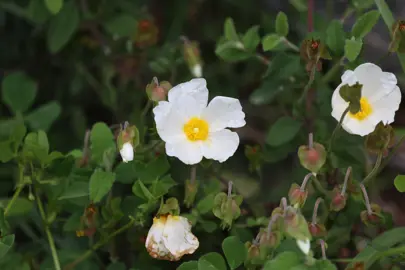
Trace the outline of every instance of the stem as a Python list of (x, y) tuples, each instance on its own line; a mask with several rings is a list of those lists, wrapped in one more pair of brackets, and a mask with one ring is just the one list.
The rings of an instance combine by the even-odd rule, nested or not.
[(361, 183), (359, 185), (363, 193), (364, 198), (366, 206), (367, 212), (370, 216), (372, 213), (372, 211), (369, 199), (365, 186)]
[(303, 92), (299, 100), (299, 103), (302, 103), (303, 101), (307, 96), (309, 90), (314, 81), (315, 77), (316, 70), (316, 66), (314, 66), (311, 71), (310, 74), (309, 80), (303, 91)]
[(14, 203), (18, 197), (20, 193), (24, 187), (25, 185), (23, 184), (19, 186), (18, 187), (9, 203), (7, 205), (4, 211), (4, 215), (6, 216), (11, 208), (11, 207)]
[(314, 178), (313, 177), (312, 182), (315, 186), (317, 190), (323, 194), (323, 195), (328, 196), (329, 191), (325, 189), (319, 181), (315, 175)]
[(344, 13), (341, 19), (340, 20), (341, 23), (343, 24), (347, 18), (349, 18), (355, 10), (352, 8), (348, 8)]
[(315, 203), (312, 217), (312, 224), (315, 225), (317, 224), (317, 215), (320, 203), (324, 200), (322, 198), (318, 198)]
[(284, 213), (285, 211), (288, 207), (287, 200), (284, 196), (281, 200), (280, 204), (282, 205), (283, 209)]
[(308, 0), (308, 15), (307, 19), (308, 27), (308, 32), (312, 32), (314, 27), (313, 24), (313, 20), (314, 4), (314, 0)]
[(344, 196), (347, 188), (347, 184), (349, 177), (351, 174), (352, 169), (351, 167), (347, 167), (349, 168), (347, 169), (343, 185), (341, 192), (341, 195)]
[(95, 244), (81, 256), (71, 263), (65, 266), (63, 270), (68, 270), (72, 269), (78, 264), (87, 258), (95, 251), (100, 248), (104, 245), (109, 242), (112, 238), (128, 229), (134, 225), (135, 221), (136, 220), (132, 220), (124, 226), (119, 229), (115, 231), (106, 238), (100, 240)]
[(141, 119), (145, 118), (145, 117), (147, 113), (151, 107), (152, 105), (152, 103), (149, 99), (143, 110), (142, 111), (141, 115)]
[(385, 167), (397, 152), (401, 146), (402, 144), (405, 140), (405, 135), (401, 137), (401, 138), (395, 146), (396, 147), (393, 147), (389, 154), (384, 160), (384, 161), (379, 168), (378, 173)]
[(321, 247), (322, 255), (322, 259), (325, 260), (327, 259), (326, 254), (326, 248), (325, 241), (322, 239), (319, 240)]
[(364, 179), (361, 183), (364, 185), (367, 185), (374, 177), (378, 172), (380, 167), (383, 155), (383, 154), (384, 153), (380, 152), (377, 157), (376, 163), (375, 164), (372, 170)]
[(233, 183), (234, 182), (230, 181), (228, 183), (228, 194), (227, 192), (228, 199), (231, 198), (232, 192)]
[(47, 222), (46, 216), (43, 205), (38, 192), (36, 192), (36, 199), (39, 211), (45, 227), (45, 232), (47, 236), (54, 264), (55, 268), (55, 270), (61, 270), (61, 268), (53, 237), (51, 232), (49, 228), (49, 224)]
[(312, 175), (313, 176), (314, 176), (313, 173), (308, 173), (305, 177), (300, 188), (300, 191), (303, 191), (301, 192), (305, 191), (305, 190), (307, 183)]
[(299, 52), (300, 50), (296, 45), (291, 42), (286, 38), (284, 37), (282, 37), (282, 41), (291, 49), (296, 52)]
[(270, 61), (264, 56), (258, 53), (256, 53), (255, 56), (255, 58), (259, 60), (261, 62), (266, 65), (269, 65), (270, 63)]
[(309, 133), (308, 140), (308, 145), (309, 149), (312, 149), (313, 147), (313, 133)]
[(344, 119), (347, 114), (349, 111), (349, 107), (347, 107), (343, 113), (338, 124), (335, 128), (331, 136), (328, 146), (327, 153), (330, 153), (332, 148), (333, 141), (338, 131), (341, 127)]
[(267, 240), (269, 240), (270, 239), (271, 229), (274, 222), (280, 217), (281, 217), (281, 215), (277, 213), (278, 214), (276, 214), (270, 218), (270, 220), (268, 224), (267, 231)]
[(190, 183), (193, 184), (194, 184), (196, 180), (196, 175), (197, 167), (198, 166), (194, 165), (191, 167), (190, 178)]

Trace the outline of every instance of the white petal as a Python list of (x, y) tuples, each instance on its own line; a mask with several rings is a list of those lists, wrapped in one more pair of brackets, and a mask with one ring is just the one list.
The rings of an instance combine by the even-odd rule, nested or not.
[(149, 254), (154, 258), (160, 259), (175, 260), (175, 259), (171, 254), (169, 250), (165, 247), (163, 240), (163, 235), (165, 224), (164, 220), (155, 218), (153, 224), (150, 229), (148, 233), (147, 238), (145, 243), (145, 247), (147, 248)]
[(208, 100), (208, 90), (206, 86), (206, 80), (202, 78), (196, 78), (198, 79), (193, 79), (188, 82), (182, 83), (174, 87), (170, 90), (168, 94), (168, 98), (169, 102), (175, 102), (179, 97), (180, 96), (185, 94), (186, 95), (191, 96), (196, 100), (198, 101), (198, 106), (199, 106), (201, 110), (207, 106)]
[(199, 64), (197, 64), (193, 66), (192, 70), (191, 70), (193, 75), (198, 78), (202, 77), (202, 66)]
[(203, 142), (202, 147), (204, 157), (208, 159), (213, 159), (223, 163), (225, 161), (234, 154), (238, 147), (239, 143), (239, 138), (238, 134), (227, 129), (222, 129), (224, 130), (217, 131), (209, 134), (209, 136), (207, 140)]
[(342, 82), (342, 85), (348, 84), (350, 86), (354, 85), (358, 80), (355, 74), (352, 70), (346, 70), (342, 76), (341, 78)]
[(156, 129), (158, 134), (162, 140), (168, 143), (173, 142), (177, 142), (185, 138), (185, 135), (183, 129), (185, 123), (187, 119), (182, 115), (174, 108), (170, 108), (168, 112), (163, 112), (166, 114), (155, 114)]
[(184, 95), (179, 95), (176, 100), (172, 103), (173, 105), (173, 110), (177, 110), (179, 116), (183, 117), (185, 122), (186, 121), (193, 117), (198, 117), (199, 119), (201, 115), (204, 109), (204, 108), (200, 107), (199, 101), (195, 96), (186, 94)]
[(308, 255), (310, 250), (310, 243), (309, 239), (305, 239), (307, 240), (297, 240), (296, 242), (298, 246), (304, 254)]
[(165, 101), (160, 101), (157, 106), (153, 109), (154, 117), (156, 124), (157, 127), (160, 127), (165, 120), (170, 111), (172, 106), (169, 102)]
[(120, 151), (120, 154), (123, 160), (123, 162), (127, 163), (128, 161), (132, 161), (134, 157), (134, 152), (133, 147), (131, 143), (127, 142), (128, 143), (124, 143)]
[(399, 87), (395, 86), (390, 94), (384, 96), (378, 100), (373, 102), (372, 106), (373, 112), (370, 116), (370, 118), (376, 126), (381, 120), (385, 124), (389, 124), (394, 121), (395, 113), (399, 108), (401, 101), (401, 92)]
[(209, 104), (207, 108), (203, 111), (202, 117), (209, 123), (211, 132), (217, 131), (228, 127), (232, 128), (236, 128), (244, 126), (246, 124), (245, 119), (245, 115), (243, 111), (242, 112), (242, 107), (238, 99), (226, 97), (218, 96), (213, 99)]
[(202, 159), (203, 156), (201, 146), (202, 145), (201, 141), (192, 142), (190, 141), (184, 136), (185, 137), (181, 140), (177, 141), (173, 143), (166, 143), (165, 147), (166, 149), (166, 154), (169, 156), (173, 156), (178, 158), (179, 160), (188, 165), (191, 165), (199, 163)]
[(197, 238), (191, 233), (191, 226), (186, 218), (178, 216), (174, 216), (168, 215), (166, 223), (164, 228), (163, 237), (163, 242), (165, 246), (176, 259), (180, 259), (184, 254), (190, 254), (194, 253), (199, 246), (199, 242)]

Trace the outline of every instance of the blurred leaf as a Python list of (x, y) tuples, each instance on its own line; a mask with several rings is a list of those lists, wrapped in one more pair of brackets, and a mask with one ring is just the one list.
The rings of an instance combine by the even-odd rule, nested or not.
[(245, 245), (240, 241), (238, 237), (232, 236), (230, 236), (225, 239), (222, 243), (222, 249), (229, 266), (230, 266), (231, 270), (238, 268), (245, 260), (247, 253), (247, 251)]
[[(26, 215), (32, 210), (33, 206), (33, 202), (25, 198), (19, 197), (13, 202), (12, 208), (11, 206), (10, 210), (7, 213), (7, 217), (17, 216), (21, 216)], [(5, 208), (11, 200), (12, 199), (2, 199), (4, 200), (0, 200), (0, 207)]]
[(70, 0), (64, 4), (62, 8), (58, 14), (51, 18), (47, 34), (47, 43), (49, 51), (53, 54), (58, 53), (69, 41), (73, 36), (79, 26), (80, 20), (79, 12), (75, 3), (75, 1)]
[(374, 3), (374, 0), (352, 0), (352, 2), (354, 6), (357, 10), (362, 10), (370, 8)]
[(133, 17), (127, 14), (119, 14), (106, 22), (104, 25), (107, 31), (112, 35), (116, 35), (120, 37), (130, 37), (135, 36), (138, 25), (137, 20)]
[(36, 109), (28, 114), (25, 118), (25, 119), (28, 123), (32, 129), (41, 129), (47, 131), (48, 131), (51, 126), (54, 122), (59, 116), (61, 112), (61, 107), (58, 102), (54, 101), (52, 101)]
[(2, 236), (7, 234), (10, 228), (8, 223), (5, 218), (4, 211), (4, 209), (2, 208), (0, 208), (0, 235)]
[(327, 29), (327, 33), (326, 42), (327, 46), (334, 52), (339, 55), (343, 53), (344, 50), (346, 33), (344, 32), (342, 23), (338, 20), (333, 20), (329, 25)]
[(196, 261), (187, 261), (189, 262), (185, 262), (180, 265), (176, 270), (198, 270), (198, 262)]
[(36, 158), (43, 164), (44, 164), (48, 161), (49, 144), (48, 140), (47, 135), (44, 131), (39, 130), (38, 132), (32, 132), (30, 133), (25, 137), (23, 149), (24, 155), (31, 158), (35, 157)]
[(85, 197), (89, 195), (89, 184), (88, 182), (76, 181), (66, 188), (63, 193), (59, 196), (58, 200), (69, 199), (77, 198), (81, 197)]
[(328, 260), (318, 260), (314, 266), (313, 268), (315, 268), (319, 270), (335, 270), (339, 269), (330, 261)]
[(116, 177), (116, 181), (125, 184), (133, 184), (138, 175), (135, 164), (134, 165), (135, 161), (134, 162), (130, 162), (126, 163), (122, 162), (118, 164), (115, 168)]
[(289, 29), (288, 17), (287, 16), (284, 12), (280, 11), (277, 16), (276, 19), (275, 26), (277, 35), (284, 36), (284, 37), (288, 35)]
[(7, 235), (9, 236), (5, 236), (1, 238), (0, 239), (0, 258), (1, 260), (4, 256), (9, 250), (13, 244), (14, 242), (15, 236), (13, 235)]
[(90, 179), (89, 186), (89, 190), (90, 200), (96, 203), (102, 200), (102, 199), (111, 189), (115, 180), (115, 173), (110, 172), (106, 172), (99, 169), (98, 169), (96, 170), (95, 170)]
[(45, 3), (49, 11), (53, 14), (57, 14), (62, 8), (63, 4), (63, 0), (44, 0)]
[(298, 12), (306, 12), (308, 8), (307, 7), (307, 1), (305, 0), (289, 0), (289, 3), (296, 8)]
[(109, 127), (105, 123), (99, 122), (94, 124), (92, 128), (90, 137), (91, 145), (91, 154), (92, 152), (91, 158), (99, 164), (102, 164), (104, 161), (104, 154), (109, 151), (117, 149), (115, 143), (113, 134)]
[[(49, 10), (46, 5), (44, 0), (30, 0), (27, 9), (27, 15), (29, 19), (36, 23), (40, 24), (43, 23), (51, 17), (51, 12), (50, 14)], [(53, 1), (51, 0), (46, 0), (49, 1)]]
[(1, 162), (5, 163), (13, 159), (15, 154), (12, 148), (12, 142), (10, 141), (2, 141), (4, 142), (0, 142), (0, 150), (1, 148), (0, 155), (0, 160)]
[(124, 263), (120, 262), (114, 262), (116, 263), (111, 263), (107, 268), (106, 270), (125, 270), (127, 269)]
[(209, 194), (198, 202), (196, 206), (196, 208), (199, 212), (201, 214), (205, 214), (213, 210), (215, 194)]
[(353, 38), (351, 39), (346, 39), (344, 48), (345, 52), (345, 57), (351, 62), (353, 62), (357, 58), (361, 51), (363, 43), (361, 40), (357, 40)]
[(301, 128), (302, 123), (290, 117), (285, 116), (280, 118), (272, 125), (267, 133), (266, 138), (266, 143), (272, 146), (278, 146), (286, 143), (290, 141), (297, 135)]
[(232, 18), (228, 18), (225, 20), (224, 27), (224, 34), (226, 39), (232, 41), (239, 41), (239, 37), (235, 28), (234, 22)]
[(156, 198), (156, 199), (161, 197), (168, 193), (169, 189), (178, 184), (173, 180), (171, 176), (168, 175), (159, 180), (156, 180), (152, 185), (150, 188), (150, 190), (154, 198)]
[(243, 44), (237, 45), (239, 44), (233, 41), (227, 41), (218, 44), (215, 51), (216, 55), (223, 59), (223, 60), (231, 62), (236, 62), (240, 61), (245, 60), (252, 56), (252, 54), (243, 50)]
[(399, 175), (395, 178), (394, 183), (394, 184), (396, 188), (399, 192), (405, 192), (405, 175)]
[(135, 195), (147, 201), (155, 200), (154, 196), (153, 195), (149, 190), (142, 182), (141, 180), (137, 180), (133, 185), (132, 187), (132, 191), (134, 194)]
[(225, 270), (227, 269), (225, 261), (222, 256), (218, 253), (214, 252), (211, 252), (201, 257), (198, 261), (198, 270), (208, 270), (206, 269), (215, 270)]
[(259, 30), (259, 26), (253, 26), (247, 30), (242, 39), (242, 42), (246, 50), (250, 52), (254, 52), (260, 42)]
[(73, 213), (65, 222), (63, 225), (63, 230), (67, 232), (71, 232), (76, 231), (80, 228), (81, 222), (81, 218), (83, 214), (79, 212), (75, 213)]
[(278, 45), (281, 43), (282, 39), (278, 34), (267, 34), (262, 40), (263, 49), (264, 51), (268, 51), (273, 49)]
[(14, 113), (18, 112), (24, 112), (30, 108), (33, 103), (37, 93), (37, 85), (35, 81), (34, 81), (23, 72), (15, 72), (8, 75), (3, 79), (2, 84), (2, 97), (3, 101)]
[(165, 155), (160, 155), (159, 157), (153, 160), (148, 164), (143, 166), (139, 163), (136, 169), (137, 169), (137, 174), (144, 184), (152, 183), (158, 178), (166, 174), (170, 168), (170, 165)]
[(265, 265), (264, 264), (263, 270), (284, 269), (292, 269), (303, 264), (298, 254), (294, 252), (287, 252), (289, 251), (278, 254), (273, 260), (268, 261)]
[(352, 35), (357, 39), (361, 39), (365, 37), (372, 29), (377, 22), (379, 18), (380, 15), (378, 11), (374, 10), (373, 10), (364, 14), (359, 18), (357, 20), (355, 24), (353, 25), (352, 30)]

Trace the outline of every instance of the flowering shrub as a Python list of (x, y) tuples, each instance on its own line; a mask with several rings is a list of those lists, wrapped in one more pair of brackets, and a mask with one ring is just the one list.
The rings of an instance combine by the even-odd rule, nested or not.
[[(367, 58), (362, 49), (367, 42), (365, 38), (379, 20), (384, 21), (392, 38), (381, 59), (395, 53), (405, 72), (404, 44), (405, 22), (394, 18), (385, 0), (348, 0), (346, 12), (340, 20), (325, 18), (316, 13), (314, 1), (287, 1), (291, 15), (280, 11), (273, 16), (263, 11), (263, 20), (256, 15), (262, 10), (245, 1), (232, 2), (240, 10), (228, 18), (211, 18), (212, 6), (220, 8), (222, 3), (231, 6), (231, 1), (144, 1), (40, 0), (0, 2), (0, 15), (7, 43), (1, 55), (4, 64), (1, 90), (0, 151), (1, 192), (0, 209), (0, 269), (79, 269), (138, 270), (169, 269), (188, 270), (265, 269), (319, 269), (401, 269), (405, 264), (405, 228), (393, 223), (393, 217), (370, 192), (377, 193), (383, 183), (405, 193), (405, 175), (387, 176), (384, 182), (380, 175), (404, 141), (393, 125), (401, 105), (401, 74), (389, 72)], [(349, 16), (356, 20), (349, 31), (342, 26)], [(239, 15), (249, 16), (252, 21), (244, 25)], [(300, 27), (305, 24), (309, 27), (304, 33)]]

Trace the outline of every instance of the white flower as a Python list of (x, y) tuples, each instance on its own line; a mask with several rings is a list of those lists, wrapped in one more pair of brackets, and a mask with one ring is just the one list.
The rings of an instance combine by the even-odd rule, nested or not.
[(199, 246), (199, 241), (191, 232), (191, 225), (185, 217), (169, 215), (167, 216), (162, 216), (159, 218), (154, 218), (153, 224), (148, 233), (145, 245), (150, 255), (154, 258), (165, 260), (176, 261), (186, 254), (192, 254)]
[(168, 156), (174, 156), (180, 159), (183, 163), (191, 165), (199, 163), (203, 157), (221, 162), (225, 161), (234, 154), (239, 144), (239, 138), (237, 133), (230, 131), (227, 127), (234, 128), (243, 127), (246, 123), (244, 119), (245, 115), (238, 99), (219, 96), (214, 98), (207, 106), (208, 100), (208, 92), (205, 79), (201, 78), (177, 85), (170, 90), (168, 94), (168, 101), (162, 101), (153, 109), (158, 134), (166, 143), (165, 148)]
[(197, 64), (193, 66), (191, 72), (193, 75), (194, 76), (198, 78), (202, 77), (202, 68), (201, 64)]
[(127, 142), (125, 143), (124, 143), (120, 151), (120, 154), (123, 160), (123, 162), (127, 163), (128, 161), (132, 161), (134, 157), (134, 153), (132, 144), (128, 142)]
[(308, 255), (310, 250), (310, 243), (309, 239), (305, 239), (307, 240), (296, 240), (296, 242), (298, 246), (304, 254)]
[(362, 85), (360, 105), (362, 110), (355, 114), (348, 112), (343, 121), (342, 126), (348, 133), (364, 136), (374, 131), (376, 126), (380, 121), (384, 124), (389, 124), (394, 121), (395, 113), (398, 109), (401, 101), (401, 92), (397, 84), (397, 80), (394, 74), (388, 72), (384, 72), (377, 65), (370, 63), (366, 63), (359, 66), (353, 71), (349, 70), (344, 73), (341, 78), (342, 82), (336, 89), (332, 97), (332, 115), (338, 122), (349, 104), (340, 96), (339, 91), (342, 86), (347, 84), (351, 86), (358, 82)]

